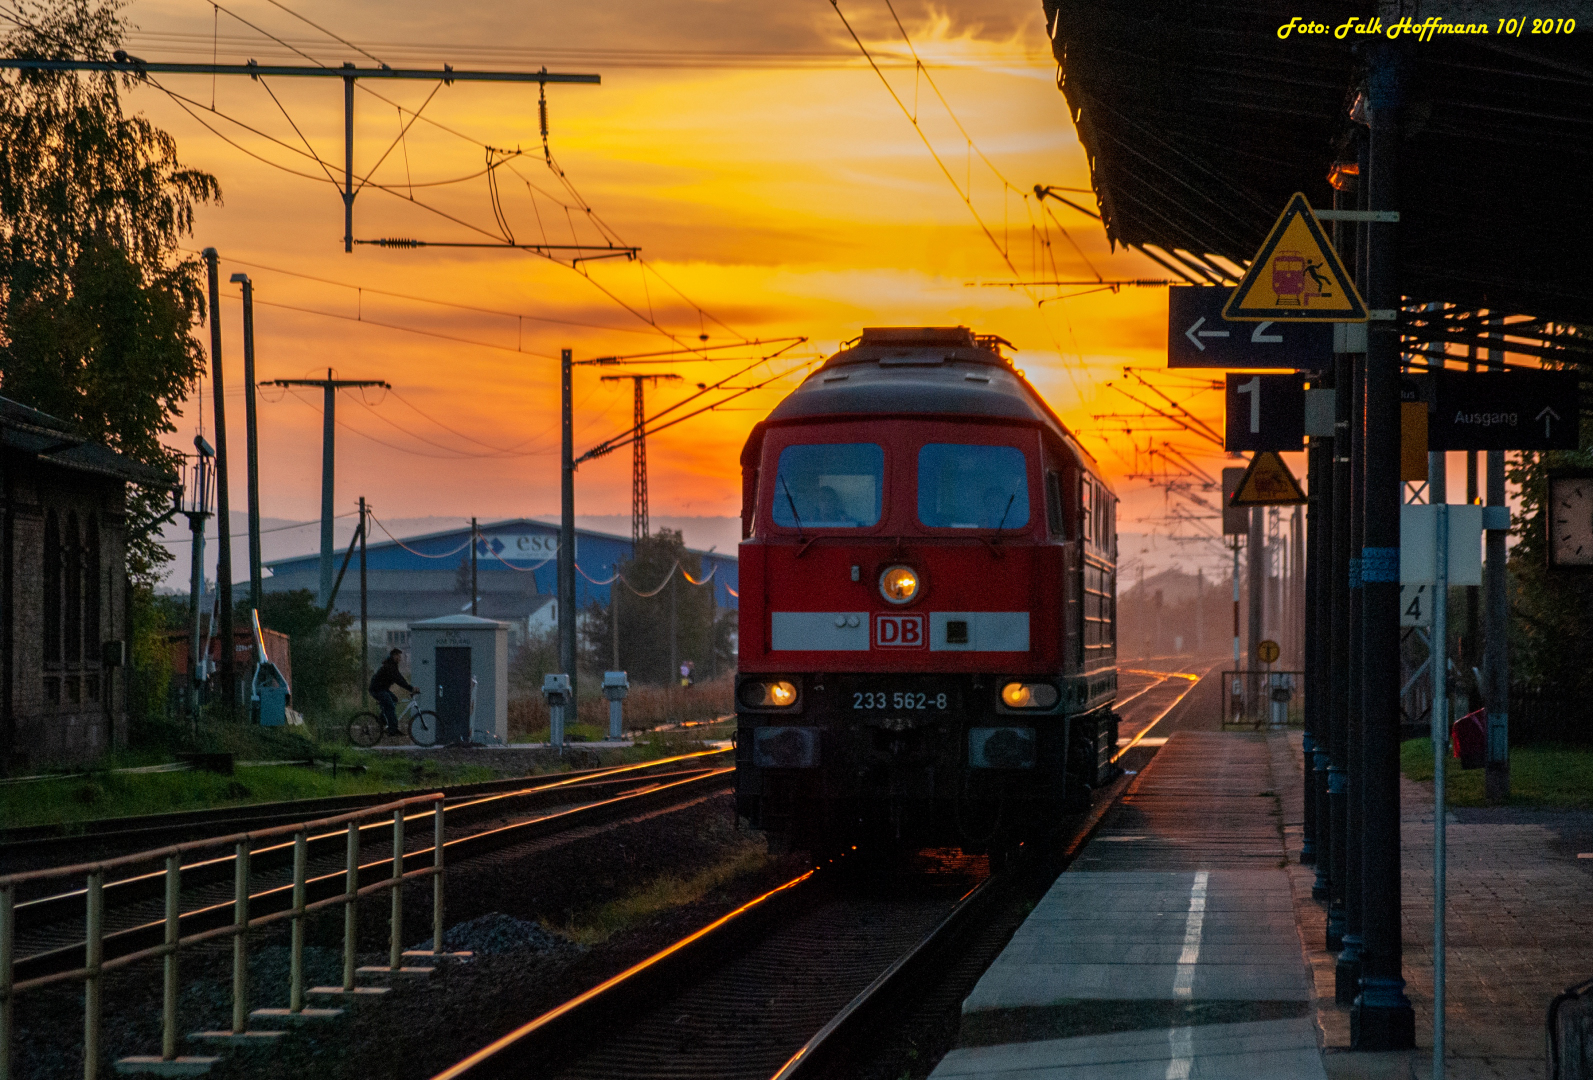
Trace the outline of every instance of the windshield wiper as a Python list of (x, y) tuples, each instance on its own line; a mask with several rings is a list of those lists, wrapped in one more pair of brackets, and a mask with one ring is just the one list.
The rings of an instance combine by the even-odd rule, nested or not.
[(1009, 498), (1003, 513), (995, 529), (998, 536), (1004, 526), (1005, 521), (1015, 500), (1015, 491)]
[(999, 558), (1003, 555), (998, 548), (1000, 533), (1009, 514), (1016, 497), (1016, 491), (1009, 498), (1008, 502), (998, 523), (994, 530), (996, 535), (992, 537), (981, 536), (980, 539), (984, 541), (990, 549), (993, 556)]
[(799, 536), (799, 540), (803, 539), (803, 532), (799, 514), (796, 509), (794, 501), (788, 485), (783, 476), (779, 476), (780, 483), (785, 492), (786, 498), (798, 531)]

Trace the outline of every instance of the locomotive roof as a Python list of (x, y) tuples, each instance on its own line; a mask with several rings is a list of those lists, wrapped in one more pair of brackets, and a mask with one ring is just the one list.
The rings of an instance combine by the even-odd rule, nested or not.
[(931, 414), (985, 417), (1034, 423), (1049, 427), (1077, 456), (1081, 464), (1098, 474), (1098, 465), (1029, 382), (998, 349), (1008, 342), (992, 335), (975, 335), (968, 327), (866, 328), (856, 343), (834, 354), (769, 414), (768, 423), (841, 415)]

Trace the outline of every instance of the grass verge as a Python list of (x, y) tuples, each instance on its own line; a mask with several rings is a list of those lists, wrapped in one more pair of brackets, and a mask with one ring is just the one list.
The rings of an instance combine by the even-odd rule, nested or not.
[[(1556, 745), (1540, 745), (1511, 749), (1510, 754), (1511, 794), (1507, 805), (1569, 809), (1593, 809), (1593, 749)], [(1451, 758), (1446, 770), (1446, 798), (1451, 806), (1478, 807), (1489, 805), (1484, 795), (1484, 769), (1462, 770), (1458, 759)], [(1428, 738), (1405, 741), (1401, 746), (1401, 771), (1409, 780), (1431, 783), (1434, 775), (1432, 743)]]
[[(652, 733), (632, 747), (588, 752), (580, 755), (500, 756), (484, 751), (471, 761), (470, 752), (402, 753), (360, 750), (336, 739), (317, 740), (307, 728), (264, 728), (208, 721), (195, 730), (177, 724), (136, 748), (115, 752), (88, 766), (65, 767), (59, 776), (0, 786), (0, 829), (51, 824), (75, 825), (106, 819), (237, 806), (258, 803), (387, 792), (508, 777), (562, 772), (577, 767), (635, 764), (705, 748), (701, 739), (712, 737), (704, 728)], [(315, 761), (313, 767), (298, 764), (240, 767), (230, 776), (196, 770), (156, 773), (128, 773), (115, 770), (171, 763), (181, 749), (233, 753), (237, 761)], [(603, 733), (580, 725), (573, 732), (597, 739)]]
[(659, 913), (696, 902), (713, 890), (741, 876), (759, 871), (769, 863), (770, 857), (763, 841), (748, 838), (720, 861), (688, 877), (665, 875), (620, 898), (575, 915), (565, 926), (557, 928), (559, 933), (578, 944), (595, 945), (606, 941), (615, 934), (646, 922)]
[[(327, 766), (281, 765), (241, 768), (231, 776), (197, 770), (163, 773), (120, 773), (111, 771), (118, 763), (111, 759), (88, 774), (0, 787), (0, 819), (7, 827), (86, 822), (91, 820), (204, 809), (268, 802), (404, 790), (444, 783), (463, 783), (491, 779), (498, 773), (484, 766), (407, 760), (385, 755), (344, 753), (336, 774)], [(350, 772), (348, 764), (366, 764), (365, 772)]]

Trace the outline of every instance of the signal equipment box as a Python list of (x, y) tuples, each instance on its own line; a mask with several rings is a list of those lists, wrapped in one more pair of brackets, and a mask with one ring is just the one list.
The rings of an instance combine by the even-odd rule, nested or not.
[(480, 731), (502, 743), (507, 743), (507, 624), (495, 620), (460, 614), (410, 623), (411, 682), (420, 693), (422, 707), (438, 714), (438, 744), (444, 745), (461, 740), (483, 741)]

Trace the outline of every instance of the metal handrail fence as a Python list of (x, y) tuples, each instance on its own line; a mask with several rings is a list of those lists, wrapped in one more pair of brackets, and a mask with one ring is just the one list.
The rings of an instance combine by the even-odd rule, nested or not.
[[(434, 881), (433, 942), (440, 953), (444, 927), (444, 815), (439, 811), (443, 793), (431, 793), (312, 821), (194, 841), (94, 862), (0, 876), (0, 1080), (11, 1080), (15, 1002), (20, 993), (74, 980), (85, 984), (83, 1046), (85, 1080), (95, 1080), (99, 1074), (102, 978), (107, 972), (143, 961), (161, 959), (163, 968), (161, 1061), (176, 1061), (180, 948), (230, 936), (233, 944), (232, 1034), (245, 1034), (249, 1019), (248, 940), (251, 930), (285, 919), (291, 920), (289, 1013), (302, 1014), (305, 996), (303, 957), (306, 915), (342, 903), (344, 912), (343, 992), (353, 993), (356, 979), (357, 899), (387, 890), (391, 892), (389, 968), (396, 972), (402, 968), (403, 883), (428, 876)], [(85, 882), (85, 935), (82, 966), (15, 981), (17, 888), (49, 880), (81, 877)], [(105, 919), (104, 890), (107, 871), (160, 861), (165, 864), (164, 937), (162, 943), (106, 959), (104, 955)], [(232, 922), (185, 935), (181, 931), (181, 870), (185, 857), (196, 851), (232, 846), (235, 873)], [(292, 906), (250, 917), (251, 852), (258, 842), (288, 835), (293, 837)], [(344, 891), (309, 901), (308, 859), (310, 834), (342, 826), (348, 831)], [(392, 814), (392, 874), (361, 887), (359, 858), (361, 821)], [(405, 872), (405, 809), (430, 804), (434, 827), (433, 864)]]

